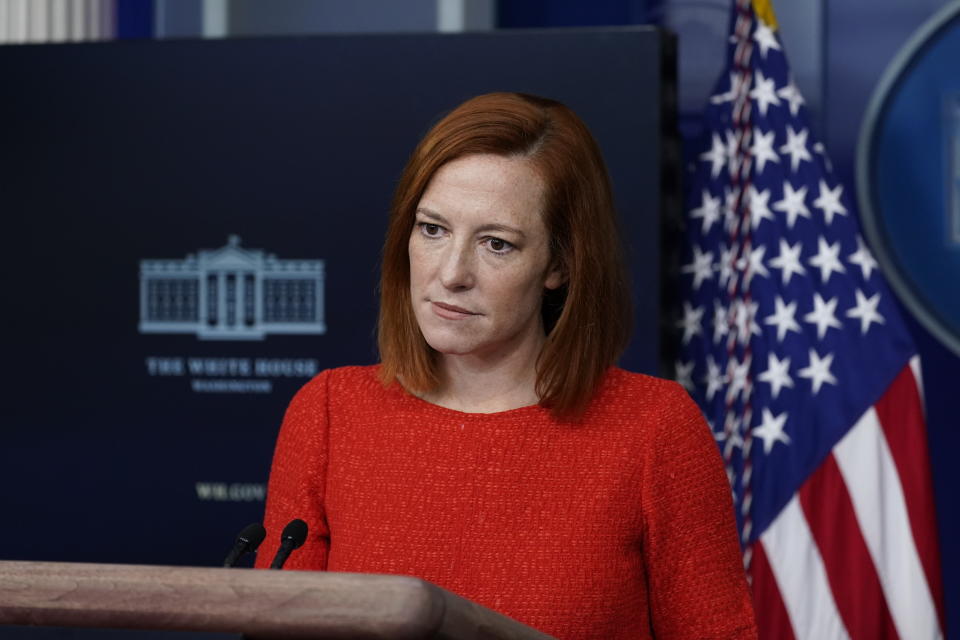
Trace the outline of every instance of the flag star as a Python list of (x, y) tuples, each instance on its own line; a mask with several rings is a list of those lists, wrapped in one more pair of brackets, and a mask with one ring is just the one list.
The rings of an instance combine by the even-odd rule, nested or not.
[(736, 359), (732, 358), (729, 362), (727, 376), (729, 383), (726, 399), (729, 403), (733, 401), (743, 392), (743, 398), (745, 402), (748, 399), (751, 392), (748, 378), (751, 359), (748, 354), (742, 363), (738, 363)]
[(713, 270), (713, 253), (708, 251), (704, 253), (698, 245), (694, 245), (693, 248), (694, 255), (690, 264), (682, 266), (681, 270), (684, 273), (692, 273), (694, 278), (693, 287), (696, 292), (704, 280), (712, 278)]
[(796, 117), (799, 111), (799, 107), (806, 103), (792, 79), (789, 83), (777, 91), (777, 95), (785, 100), (789, 103), (789, 108), (792, 116)]
[(798, 133), (794, 131), (791, 125), (787, 125), (787, 142), (779, 150), (781, 154), (789, 154), (791, 159), (791, 171), (796, 172), (802, 160), (812, 161), (812, 157), (806, 146), (809, 130), (803, 129)]
[(823, 212), (827, 225), (832, 224), (833, 216), (836, 214), (847, 216), (847, 210), (840, 201), (843, 187), (840, 183), (833, 190), (829, 189), (825, 181), (822, 178), (819, 182), (819, 197), (812, 203), (815, 207), (820, 208)]
[(702, 234), (706, 235), (714, 223), (720, 219), (721, 214), (719, 197), (712, 197), (707, 189), (703, 189), (700, 207), (691, 210), (689, 215), (693, 219), (702, 219)]
[(723, 336), (727, 335), (729, 330), (728, 327), (727, 312), (724, 306), (717, 302), (715, 302), (714, 310), (713, 325), (714, 332), (713, 337), (714, 344), (718, 343)]
[(682, 342), (684, 345), (688, 344), (693, 336), (702, 334), (701, 319), (704, 311), (702, 307), (692, 308), (689, 302), (684, 302), (684, 316), (682, 320), (677, 323), (677, 326), (683, 328), (683, 335)]
[(732, 451), (733, 448), (742, 448), (744, 443), (742, 438), (738, 431), (733, 431), (728, 435), (727, 440), (727, 450)]
[(773, 205), (774, 210), (786, 213), (788, 229), (792, 229), (796, 221), (799, 216), (810, 218), (810, 212), (805, 203), (805, 199), (808, 189), (807, 185), (795, 190), (789, 181), (785, 180), (783, 184), (784, 198)]
[(730, 280), (734, 277), (734, 271), (735, 249), (732, 247), (721, 249), (721, 254), (717, 264), (717, 268), (719, 272), (718, 281), (721, 287), (726, 286)]
[(755, 301), (746, 301), (742, 299), (738, 299), (733, 302), (734, 323), (737, 340), (742, 344), (746, 344), (750, 339), (751, 335), (761, 335), (761, 331), (756, 321), (756, 314), (759, 304)]
[(736, 90), (738, 87), (738, 75), (734, 72), (729, 72), (729, 87), (726, 92), (718, 93), (711, 96), (710, 101), (714, 104), (720, 104), (731, 101), (736, 97)]
[[(713, 432), (714, 438), (717, 442), (722, 442), (726, 437), (726, 433), (722, 430), (716, 430), (712, 423), (708, 420), (708, 424)], [(728, 472), (728, 481), (730, 476), (729, 471)]]
[(722, 431), (727, 438), (733, 438), (733, 442), (728, 441), (728, 445), (732, 444), (733, 446), (742, 447), (743, 442), (740, 436), (741, 430), (741, 426), (744, 416), (732, 411), (725, 412)]
[(795, 315), (797, 307), (796, 300), (786, 305), (781, 297), (778, 294), (775, 299), (775, 312), (764, 320), (764, 323), (768, 325), (775, 325), (777, 328), (777, 336), (778, 342), (782, 342), (787, 332), (790, 331), (801, 332), (801, 328), (795, 319)]
[(844, 273), (845, 269), (839, 259), (840, 243), (839, 241), (832, 245), (828, 244), (822, 235), (818, 239), (818, 252), (808, 260), (809, 264), (820, 269), (820, 273), (823, 284), (828, 282), (833, 272)]
[(878, 265), (871, 253), (864, 243), (859, 234), (856, 238), (858, 247), (856, 252), (848, 256), (848, 261), (859, 266), (862, 272), (864, 280), (869, 280), (873, 269), (877, 269)]
[(837, 297), (825, 302), (818, 292), (814, 292), (814, 310), (803, 317), (804, 321), (817, 326), (817, 333), (818, 339), (822, 340), (824, 336), (830, 327), (842, 329), (842, 323), (836, 318), (835, 313), (838, 301)]
[(798, 372), (799, 376), (811, 380), (814, 395), (816, 395), (824, 383), (828, 383), (833, 385), (837, 385), (837, 380), (830, 371), (833, 359), (833, 353), (830, 353), (822, 359), (812, 347), (809, 351), (810, 364)]
[(689, 391), (694, 391), (694, 385), (692, 379), (692, 374), (695, 363), (692, 361), (688, 363), (681, 361), (676, 361), (675, 365), (676, 369), (676, 381)]
[(767, 383), (771, 385), (773, 398), (776, 399), (783, 386), (793, 388), (793, 381), (789, 374), (790, 358), (786, 357), (782, 360), (778, 359), (774, 352), (768, 353), (768, 368), (758, 376), (758, 380)]
[(859, 288), (855, 292), (857, 304), (846, 313), (847, 317), (856, 318), (860, 319), (861, 323), (861, 331), (862, 335), (866, 335), (871, 323), (885, 324), (885, 319), (877, 312), (877, 307), (880, 301), (880, 292), (868, 299)]
[[(713, 430), (715, 439), (719, 442), (726, 440), (729, 435), (736, 431), (730, 427), (737, 419), (734, 412), (725, 412), (724, 417), (724, 424), (718, 427), (712, 424), (711, 425), (711, 430)], [(728, 479), (730, 471), (728, 467)]]
[(762, 412), (763, 417), (761, 425), (753, 429), (752, 433), (763, 440), (764, 453), (768, 455), (776, 442), (780, 442), (788, 446), (791, 441), (788, 435), (784, 431), (784, 427), (788, 414), (787, 412), (774, 416), (770, 410), (765, 407)]
[(757, 172), (762, 173), (767, 161), (772, 162), (779, 163), (779, 156), (773, 149), (775, 130), (770, 130), (765, 134), (758, 128), (754, 129), (753, 144), (750, 149), (750, 153), (757, 164)]
[(813, 145), (814, 151), (822, 156), (823, 160), (828, 172), (833, 172), (832, 164), (829, 158), (826, 153), (825, 147), (822, 143), (818, 142)]
[(781, 48), (774, 32), (768, 25), (761, 20), (758, 20), (756, 29), (754, 33), (753, 38), (760, 47), (762, 57), (766, 58), (767, 54), (770, 49), (780, 50)]
[(749, 94), (750, 98), (755, 99), (762, 116), (766, 116), (768, 106), (772, 104), (779, 107), (780, 101), (775, 92), (773, 78), (765, 78), (760, 70), (756, 70), (754, 82), (755, 87)]
[(746, 278), (746, 286), (749, 286), (749, 283), (755, 275), (763, 277), (768, 277), (769, 273), (763, 262), (763, 258), (766, 248), (762, 245), (750, 251), (749, 260), (749, 266)]
[(779, 240), (780, 254), (769, 261), (770, 266), (774, 268), (781, 269), (783, 284), (787, 286), (793, 274), (804, 275), (806, 272), (800, 262), (799, 256), (802, 249), (802, 242), (798, 241), (793, 247), (782, 237)]
[[(734, 448), (742, 448), (743, 444), (742, 438), (736, 429), (729, 432), (723, 431), (716, 436), (717, 441), (727, 440), (724, 449), (724, 456), (730, 456)], [(730, 480), (730, 475), (728, 472), (728, 480)]]
[(724, 383), (724, 377), (719, 367), (715, 361), (712, 355), (708, 355), (706, 360), (707, 364), (707, 373), (703, 380), (707, 385), (706, 395), (707, 401), (712, 401), (714, 396), (722, 387)]
[(727, 443), (724, 452), (727, 456), (731, 455), (734, 449), (739, 449), (743, 448), (743, 439), (738, 431), (732, 431), (727, 437)]
[(716, 178), (719, 174), (726, 162), (727, 158), (726, 146), (717, 133), (712, 133), (712, 145), (710, 150), (703, 153), (699, 156), (701, 160), (711, 162), (711, 178)]
[(768, 204), (771, 193), (770, 188), (759, 192), (752, 184), (748, 188), (748, 196), (752, 228), (756, 230), (763, 219), (775, 220), (775, 217), (770, 210)]

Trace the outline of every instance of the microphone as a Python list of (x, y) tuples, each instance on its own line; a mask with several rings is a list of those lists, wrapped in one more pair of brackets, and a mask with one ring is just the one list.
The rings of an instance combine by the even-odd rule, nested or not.
[(233, 547), (228, 554), (224, 562), (224, 567), (233, 567), (241, 557), (247, 553), (255, 551), (265, 538), (266, 534), (265, 528), (259, 523), (252, 523), (244, 528), (238, 535)]
[(286, 525), (281, 535), (281, 544), (270, 566), (271, 569), (281, 569), (283, 565), (292, 551), (300, 547), (306, 539), (308, 531), (307, 523), (300, 519), (295, 519)]

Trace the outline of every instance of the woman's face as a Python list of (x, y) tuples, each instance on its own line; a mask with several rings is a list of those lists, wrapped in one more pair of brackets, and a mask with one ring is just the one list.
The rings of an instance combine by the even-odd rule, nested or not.
[(544, 183), (527, 158), (479, 154), (453, 160), (437, 170), (418, 204), (416, 219), (409, 241), (411, 299), (418, 324), (428, 344), (442, 354), (477, 356), (486, 360), (504, 357), (522, 348), (538, 348), (544, 337), (540, 309), (544, 290), (560, 287), (563, 276), (550, 265), (549, 237), (543, 220)]

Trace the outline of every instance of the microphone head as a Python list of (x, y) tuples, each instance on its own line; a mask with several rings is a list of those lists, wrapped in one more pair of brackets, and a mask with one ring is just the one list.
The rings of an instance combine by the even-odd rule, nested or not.
[(300, 519), (294, 519), (284, 528), (281, 537), (281, 541), (284, 542), (289, 540), (292, 544), (292, 549), (297, 549), (303, 544), (307, 537), (308, 529), (307, 523)]
[(242, 542), (246, 543), (249, 552), (256, 550), (266, 537), (266, 529), (259, 523), (252, 523), (247, 526), (238, 534), (237, 539), (238, 543)]

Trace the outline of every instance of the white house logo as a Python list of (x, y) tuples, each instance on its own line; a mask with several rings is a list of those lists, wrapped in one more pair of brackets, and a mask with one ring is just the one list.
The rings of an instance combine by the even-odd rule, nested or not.
[(212, 250), (202, 250), (181, 260), (141, 260), (140, 265), (140, 315), (139, 332), (145, 334), (176, 334), (193, 333), (203, 340), (263, 340), (267, 334), (323, 334), (326, 330), (324, 319), (324, 288), (325, 276), (323, 260), (282, 260), (261, 250), (240, 247), (240, 237), (231, 235), (226, 246)]

